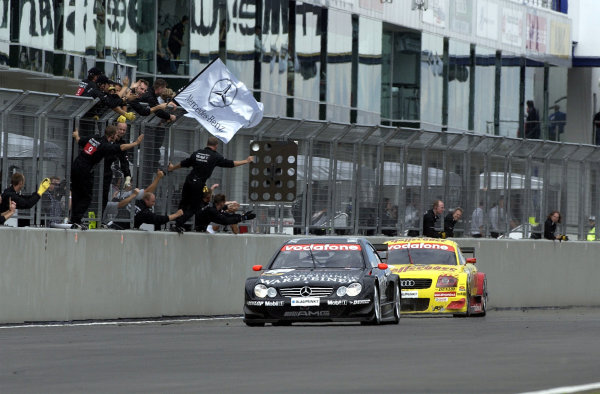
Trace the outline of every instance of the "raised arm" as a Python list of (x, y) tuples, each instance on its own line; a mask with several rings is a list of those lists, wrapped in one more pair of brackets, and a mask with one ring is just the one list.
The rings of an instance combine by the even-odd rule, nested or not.
[(136, 140), (135, 142), (120, 145), (121, 152), (122, 151), (128, 150), (136, 146), (140, 145), (144, 138), (144, 134), (140, 134)]
[(119, 202), (117, 206), (119, 209), (122, 208), (126, 207), (128, 204), (136, 198), (140, 191), (138, 188), (135, 188), (130, 195), (126, 198), (120, 201)]
[(165, 176), (165, 173), (160, 169), (158, 169), (156, 175), (153, 180), (151, 184), (145, 189), (145, 192), (149, 192), (154, 193), (156, 189), (161, 178)]
[(251, 163), (254, 161), (254, 156), (249, 156), (244, 160), (238, 161), (234, 161), (234, 167), (235, 167)]

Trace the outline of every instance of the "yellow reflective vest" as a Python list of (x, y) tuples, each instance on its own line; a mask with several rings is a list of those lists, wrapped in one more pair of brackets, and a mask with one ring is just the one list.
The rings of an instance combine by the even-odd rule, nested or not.
[(590, 241), (595, 241), (596, 239), (595, 231), (595, 227), (594, 227), (590, 229), (587, 236), (587, 240)]

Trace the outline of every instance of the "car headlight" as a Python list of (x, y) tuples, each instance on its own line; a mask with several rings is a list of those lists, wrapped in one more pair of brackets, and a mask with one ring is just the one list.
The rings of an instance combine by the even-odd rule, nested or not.
[(265, 298), (267, 295), (268, 291), (267, 287), (263, 284), (257, 284), (254, 289), (254, 293), (257, 297), (261, 298)]
[(353, 283), (349, 285), (347, 289), (347, 295), (350, 296), (357, 296), (362, 291), (362, 287), (361, 284), (357, 283)]
[(276, 296), (277, 294), (277, 292), (275, 288), (271, 287), (267, 289), (267, 293), (268, 297), (272, 298)]
[(336, 292), (337, 296), (342, 297), (347, 294), (347, 288), (344, 286), (340, 286), (337, 290)]

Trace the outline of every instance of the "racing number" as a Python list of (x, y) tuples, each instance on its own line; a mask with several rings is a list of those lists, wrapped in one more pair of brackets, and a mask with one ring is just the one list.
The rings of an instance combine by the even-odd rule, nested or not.
[(90, 156), (94, 154), (96, 152), (98, 144), (95, 140), (91, 139), (85, 146), (84, 145), (83, 152)]

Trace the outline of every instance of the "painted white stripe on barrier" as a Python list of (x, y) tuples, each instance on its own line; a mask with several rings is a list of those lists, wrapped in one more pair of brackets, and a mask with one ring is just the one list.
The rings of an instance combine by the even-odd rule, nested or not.
[(235, 320), (242, 319), (242, 317), (235, 317), (216, 317), (202, 318), (180, 319), (170, 319), (166, 320), (164, 319), (148, 320), (126, 321), (110, 321), (78, 323), (63, 323), (33, 324), (12, 325), (4, 326), (0, 326), (0, 329), (25, 328), (35, 328), (58, 327), (94, 326), (107, 326), (130, 325), (137, 325), (161, 323), (161, 324), (168, 323), (199, 322), (197, 321), (227, 320)]
[(600, 382), (592, 383), (583, 385), (575, 386), (568, 386), (551, 389), (521, 393), (522, 394), (562, 394), (573, 393), (591, 390), (600, 389)]

